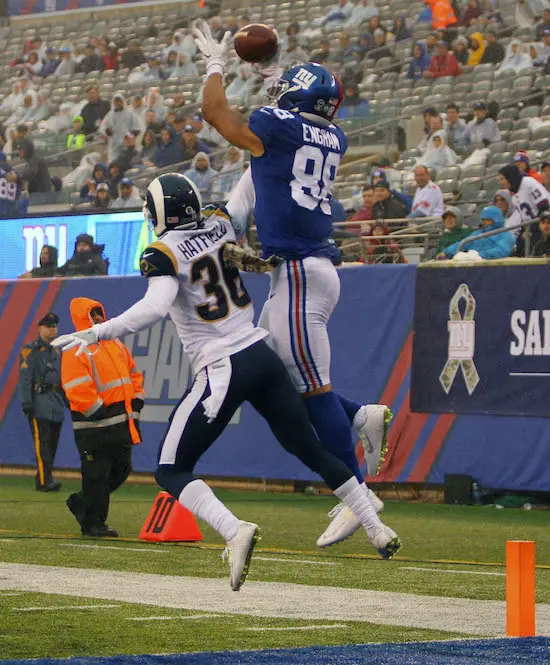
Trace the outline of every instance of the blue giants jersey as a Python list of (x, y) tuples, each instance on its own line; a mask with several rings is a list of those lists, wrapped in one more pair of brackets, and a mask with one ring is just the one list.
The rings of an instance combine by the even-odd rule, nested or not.
[(253, 111), (249, 119), (249, 127), (262, 141), (266, 152), (260, 157), (252, 158), (251, 167), (256, 199), (254, 210), (259, 239), (262, 244), (264, 255), (277, 255), (287, 259), (298, 259), (310, 256), (331, 256), (331, 250), (327, 246), (327, 240), (332, 232), (331, 193), (339, 164), (347, 148), (347, 140), (342, 130), (334, 125), (322, 126), (314, 124), (297, 114), (281, 109), (266, 107)]

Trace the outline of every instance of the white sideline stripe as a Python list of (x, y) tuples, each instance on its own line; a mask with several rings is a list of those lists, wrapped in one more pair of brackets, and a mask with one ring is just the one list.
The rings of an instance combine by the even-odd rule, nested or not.
[(19, 596), (23, 595), (23, 592), (12, 592), (14, 593), (8, 592), (9, 593), (0, 592), (0, 597), (8, 597)]
[(473, 575), (492, 576), (504, 577), (507, 575), (505, 573), (497, 572), (491, 572), (469, 571), (457, 570), (434, 568), (412, 567), (408, 567), (404, 566), (399, 568), (402, 570), (420, 571), (431, 572), (436, 572), (440, 573), (457, 574)]
[(521, 376), (528, 377), (541, 376), (550, 377), (550, 373), (546, 372), (510, 372), (509, 375), (512, 376)]
[(334, 566), (339, 564), (335, 562), (328, 562), (311, 560), (289, 559), (269, 557), (254, 556), (254, 561), (271, 561), (288, 563), (295, 564), (304, 564), (325, 565)]
[(345, 624), (333, 624), (329, 625), (315, 625), (303, 626), (281, 627), (248, 627), (241, 630), (255, 632), (268, 632), (291, 631), (325, 630), (330, 629), (346, 629), (350, 627)]
[(164, 553), (169, 550), (162, 549), (146, 548), (147, 547), (139, 548), (133, 548), (129, 547), (117, 546), (77, 544), (66, 543), (61, 545), (63, 547), (70, 547), (84, 549), (116, 550), (120, 551), (149, 552)]
[(15, 539), (13, 538), (0, 538), (0, 542), (11, 543), (15, 542)]
[(151, 621), (158, 621), (181, 620), (196, 620), (222, 617), (225, 615), (219, 614), (198, 614), (194, 615), (174, 616), (159, 616), (137, 617), (127, 617), (126, 620), (129, 621), (140, 621), (144, 622)]
[[(111, 604), (109, 605), (67, 605), (34, 607), (14, 608), (11, 610), (14, 612), (23, 612), (46, 611), (68, 610), (111, 609), (122, 607), (120, 605)], [(52, 590), (51, 593), (57, 593), (57, 591)]]
[[(506, 605), (504, 601), (461, 598), (291, 583), (248, 581), (237, 594), (229, 587), (226, 570), (222, 573), (221, 564), (211, 567), (222, 577), (214, 578), (138, 573), (111, 570), (62, 567), (31, 564), (17, 564), (0, 561), (0, 590), (29, 592), (61, 595), (89, 602), (93, 599), (109, 602), (130, 603), (160, 608), (180, 609), (208, 613), (214, 608), (220, 614), (308, 621), (376, 623), (382, 625), (440, 630), (470, 636), (505, 636)], [(537, 608), (537, 635), (550, 637), (550, 604), (538, 603)]]

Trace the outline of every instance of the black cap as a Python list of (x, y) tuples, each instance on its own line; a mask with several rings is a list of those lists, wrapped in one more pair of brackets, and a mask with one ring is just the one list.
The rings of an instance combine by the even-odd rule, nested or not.
[(60, 318), (53, 312), (48, 312), (39, 320), (37, 325), (41, 325), (46, 326), (53, 327), (58, 325)]
[(541, 212), (539, 216), (540, 221), (541, 220), (550, 218), (550, 211), (548, 210), (544, 210), (546, 211)]
[(474, 104), (473, 109), (476, 110), (488, 110), (488, 107), (486, 103), (484, 102), (478, 102)]

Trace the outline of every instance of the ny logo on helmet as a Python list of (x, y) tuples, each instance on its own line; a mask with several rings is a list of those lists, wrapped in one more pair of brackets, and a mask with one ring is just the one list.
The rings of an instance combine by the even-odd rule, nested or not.
[(292, 82), (296, 84), (305, 90), (309, 90), (310, 86), (318, 79), (315, 75), (304, 68), (301, 68), (292, 79)]

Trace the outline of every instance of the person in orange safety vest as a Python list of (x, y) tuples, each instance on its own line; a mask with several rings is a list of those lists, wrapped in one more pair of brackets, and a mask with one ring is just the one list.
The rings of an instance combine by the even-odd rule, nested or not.
[[(87, 352), (77, 356), (75, 350), (64, 353), (61, 365), (61, 375), (62, 385), (70, 405), (74, 434), (81, 461), (82, 488), (80, 492), (71, 494), (67, 500), (67, 505), (78, 521), (83, 535), (117, 537), (118, 533), (106, 524), (110, 494), (123, 484), (131, 470), (131, 456), (132, 446), (141, 442), (139, 426), (139, 414), (144, 404), (143, 378), (126, 346), (118, 339), (100, 342), (90, 347)], [(77, 331), (89, 328), (92, 324), (104, 322), (106, 318), (102, 304), (92, 299), (82, 297), (71, 299), (70, 310), (73, 323)]]

